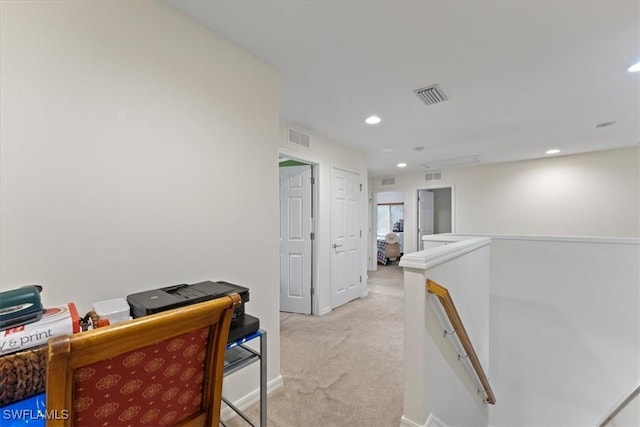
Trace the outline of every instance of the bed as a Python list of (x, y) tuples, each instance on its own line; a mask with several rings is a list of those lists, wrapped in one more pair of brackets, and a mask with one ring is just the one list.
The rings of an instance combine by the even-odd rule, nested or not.
[(386, 258), (385, 253), (385, 249), (386, 241), (383, 237), (383, 239), (378, 238), (377, 241), (377, 262), (380, 264), (385, 265), (390, 261)]

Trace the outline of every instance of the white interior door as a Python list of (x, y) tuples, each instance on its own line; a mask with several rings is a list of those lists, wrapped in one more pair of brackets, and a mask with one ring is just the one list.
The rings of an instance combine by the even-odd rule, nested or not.
[(422, 238), (425, 235), (434, 234), (434, 193), (427, 190), (418, 190), (418, 247), (421, 251), (423, 247)]
[(332, 247), (331, 268), (332, 272), (331, 301), (332, 309), (362, 296), (361, 273), (361, 248), (362, 232), (360, 226), (360, 204), (362, 187), (359, 174), (346, 171), (336, 168), (332, 168), (332, 188), (331, 223)]
[(311, 310), (312, 243), (311, 236), (311, 223), (312, 219), (311, 202), (312, 197), (311, 192), (311, 165), (303, 166), (296, 166), (280, 167), (280, 311), (310, 314)]

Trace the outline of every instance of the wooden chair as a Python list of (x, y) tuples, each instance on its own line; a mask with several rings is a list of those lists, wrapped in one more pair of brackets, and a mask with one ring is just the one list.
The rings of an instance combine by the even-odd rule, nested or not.
[(225, 350), (233, 311), (241, 302), (239, 294), (232, 295), (160, 313), (73, 335), (56, 337), (49, 340), (46, 382), (46, 408), (48, 416), (47, 426), (133, 426), (150, 425), (205, 426), (218, 427), (220, 416)]

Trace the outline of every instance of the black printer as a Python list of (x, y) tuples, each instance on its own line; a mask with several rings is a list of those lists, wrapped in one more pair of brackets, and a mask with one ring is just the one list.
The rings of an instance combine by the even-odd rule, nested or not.
[(207, 281), (192, 284), (181, 284), (133, 294), (127, 296), (127, 301), (130, 307), (131, 317), (136, 318), (217, 298), (233, 293), (238, 293), (241, 298), (241, 303), (234, 311), (231, 323), (228, 342), (232, 342), (259, 330), (259, 319), (245, 313), (244, 304), (249, 301), (249, 288), (222, 281), (217, 282)]

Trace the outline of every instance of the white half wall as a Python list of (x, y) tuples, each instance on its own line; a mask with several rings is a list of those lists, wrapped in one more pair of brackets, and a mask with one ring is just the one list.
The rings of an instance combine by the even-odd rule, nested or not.
[[(268, 381), (279, 378), (278, 247), (278, 75), (271, 67), (158, 1), (10, 1), (1, 3), (0, 258), (0, 287), (4, 290), (32, 283), (42, 284), (45, 306), (75, 301), (83, 315), (95, 302), (163, 286), (207, 280), (225, 280), (251, 288), (247, 312), (260, 318), (262, 328), (268, 330)], [(255, 387), (239, 376), (224, 381), (230, 400), (249, 394)]]
[(449, 339), (444, 337), (438, 314), (429, 300), (425, 280), (430, 279), (447, 288), (452, 298), (484, 371), (488, 377), (490, 372), (489, 335), (490, 238), (451, 239), (430, 242), (424, 251), (405, 255), (399, 264), (404, 270), (405, 305), (404, 380), (404, 408), (401, 426), (424, 426), (430, 416), (435, 416), (448, 426), (487, 426), (489, 421), (489, 410), (483, 402), (484, 395), (477, 393), (478, 383), (469, 373), (463, 362), (458, 360), (458, 353)]
[(627, 148), (576, 155), (551, 157), (533, 160), (442, 170), (442, 180), (425, 182), (424, 174), (400, 176), (395, 177), (396, 185), (382, 187), (380, 178), (371, 178), (369, 184), (371, 191), (405, 191), (405, 245), (407, 253), (417, 250), (416, 216), (417, 209), (416, 190), (443, 187), (453, 187), (454, 233), (477, 234), (515, 234), (618, 237), (640, 237), (640, 147)]
[(492, 236), (491, 277), (491, 319), (490, 328), (491, 379), (498, 402), (490, 411), (491, 426), (519, 427), (595, 426), (609, 413), (614, 403), (637, 382), (640, 375), (640, 241), (636, 239), (603, 239), (501, 236)]
[(331, 232), (331, 206), (332, 202), (331, 185), (331, 168), (336, 167), (360, 174), (363, 185), (360, 216), (358, 220), (363, 233), (361, 244), (362, 257), (361, 262), (361, 268), (363, 280), (362, 285), (363, 296), (367, 294), (366, 287), (366, 277), (368, 253), (366, 239), (368, 226), (367, 187), (367, 178), (366, 159), (363, 153), (331, 141), (322, 136), (296, 126), (292, 127), (310, 136), (310, 147), (299, 146), (288, 142), (288, 123), (282, 122), (280, 126), (280, 136), (279, 141), (280, 153), (294, 159), (317, 165), (316, 187), (318, 204), (316, 208), (317, 216), (316, 222), (317, 228), (317, 246), (318, 250), (314, 257), (315, 268), (314, 285), (316, 292), (314, 296), (314, 313), (321, 315), (331, 312), (331, 257), (333, 250)]

